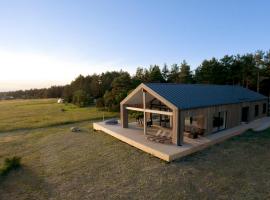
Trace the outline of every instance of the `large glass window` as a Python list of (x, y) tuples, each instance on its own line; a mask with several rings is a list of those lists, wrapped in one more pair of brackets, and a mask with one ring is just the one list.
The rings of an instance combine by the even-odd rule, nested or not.
[(213, 131), (218, 131), (226, 128), (226, 117), (227, 113), (226, 111), (222, 111), (217, 113), (213, 116)]
[(267, 113), (266, 112), (266, 103), (264, 103), (263, 106), (263, 114)]
[(191, 132), (192, 130), (198, 133), (199, 134), (203, 134), (206, 128), (204, 127), (206, 126), (205, 123), (205, 117), (202, 115), (196, 115), (194, 116), (186, 116), (185, 119), (185, 124), (184, 131), (187, 132)]

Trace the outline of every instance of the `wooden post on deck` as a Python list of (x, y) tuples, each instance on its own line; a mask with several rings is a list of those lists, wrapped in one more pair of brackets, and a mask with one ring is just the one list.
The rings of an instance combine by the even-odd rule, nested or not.
[(183, 144), (184, 136), (184, 113), (178, 110), (178, 109), (174, 109), (176, 110), (173, 110), (173, 130), (172, 139), (172, 143), (177, 145), (180, 146)]
[(146, 92), (147, 91), (143, 90), (143, 102), (144, 116), (144, 135), (146, 135), (147, 131), (147, 118), (145, 108), (146, 110)]
[(125, 105), (121, 104), (120, 105), (120, 115), (122, 128), (128, 128), (128, 112)]
[(179, 123), (178, 130), (179, 128), (178, 133), (178, 143), (179, 147), (181, 145), (183, 145), (184, 141), (184, 132), (185, 120), (184, 116), (185, 118), (184, 112), (180, 110), (179, 113), (179, 120), (178, 118), (179, 122), (177, 123)]

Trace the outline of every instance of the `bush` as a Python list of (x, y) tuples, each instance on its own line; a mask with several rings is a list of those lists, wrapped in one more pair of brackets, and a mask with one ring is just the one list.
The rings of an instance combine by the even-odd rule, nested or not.
[(132, 111), (129, 113), (130, 117), (135, 118), (133, 119), (143, 118), (144, 116), (143, 112)]
[(112, 104), (114, 105), (110, 105), (112, 106), (108, 108), (109, 111), (114, 112), (119, 112), (120, 110), (120, 105), (118, 104)]
[(74, 92), (73, 96), (72, 103), (80, 107), (88, 106), (89, 105), (93, 104), (93, 98), (88, 95), (85, 91), (81, 90), (78, 90)]
[(0, 175), (5, 175), (11, 171), (12, 169), (16, 169), (20, 167), (21, 167), (21, 157), (13, 156), (15, 157), (10, 158), (6, 158), (4, 162), (4, 166), (0, 169)]
[(98, 98), (96, 101), (96, 107), (99, 108), (103, 108), (105, 106), (104, 103), (104, 99), (102, 98)]

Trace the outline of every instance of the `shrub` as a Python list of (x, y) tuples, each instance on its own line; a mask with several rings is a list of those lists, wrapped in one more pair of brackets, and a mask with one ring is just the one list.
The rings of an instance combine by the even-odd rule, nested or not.
[(21, 157), (13, 156), (15, 157), (10, 158), (6, 158), (4, 162), (4, 166), (0, 169), (0, 175), (5, 175), (11, 171), (12, 169), (16, 169), (20, 167), (21, 165)]
[(139, 118), (143, 118), (144, 116), (143, 112), (131, 111), (129, 115), (133, 118), (138, 119)]
[(96, 101), (96, 107), (99, 108), (103, 108), (104, 106), (104, 99), (102, 98), (98, 98)]
[(93, 98), (87, 94), (84, 90), (78, 90), (74, 92), (72, 100), (72, 103), (80, 107), (83, 107), (93, 104)]

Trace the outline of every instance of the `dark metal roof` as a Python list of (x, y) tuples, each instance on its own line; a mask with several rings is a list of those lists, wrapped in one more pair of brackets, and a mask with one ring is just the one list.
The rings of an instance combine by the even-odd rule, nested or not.
[(149, 84), (144, 84), (160, 95), (166, 99), (177, 107), (183, 109), (187, 109), (203, 107), (207, 107), (217, 105), (232, 104), (244, 102), (254, 101), (267, 99), (268, 98), (258, 93), (245, 88), (239, 86), (223, 85), (218, 85), (196, 84), (177, 84), (155, 83), (147, 83)]

